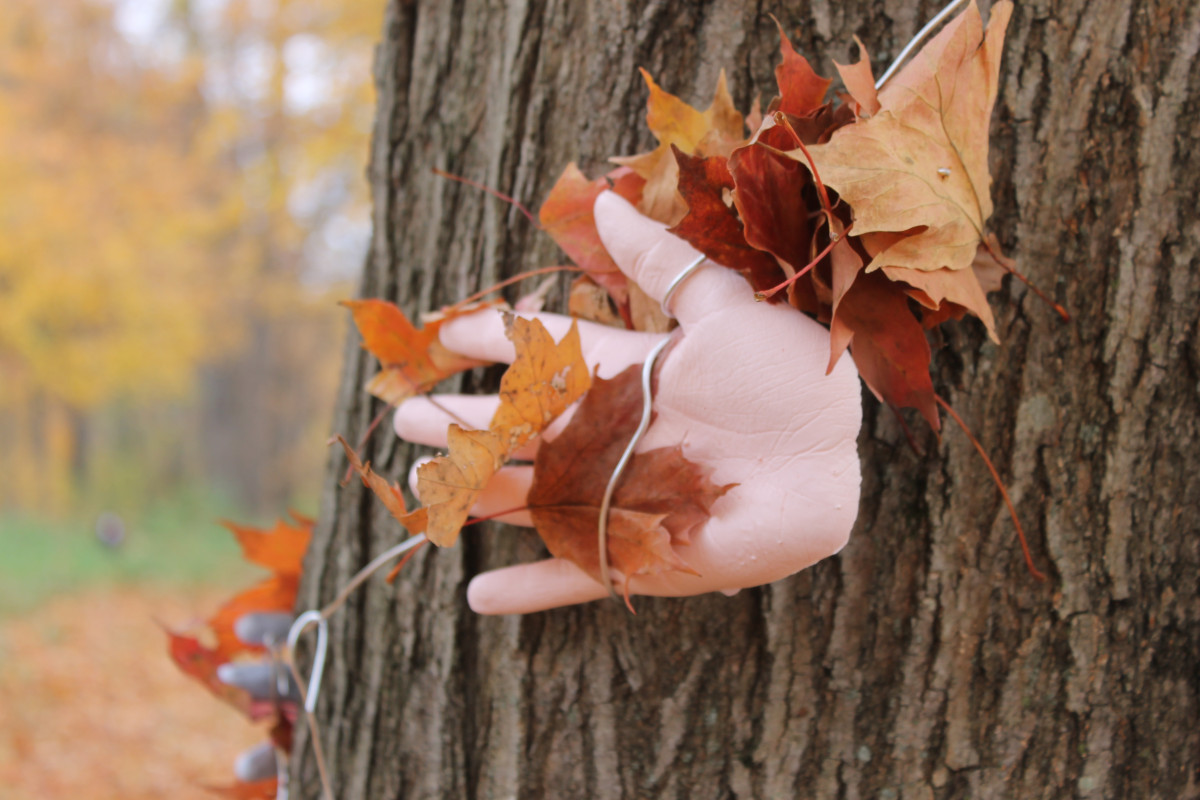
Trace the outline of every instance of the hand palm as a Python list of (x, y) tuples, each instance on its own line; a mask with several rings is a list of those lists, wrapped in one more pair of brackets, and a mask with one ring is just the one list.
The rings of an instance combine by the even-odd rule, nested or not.
[[(705, 265), (685, 281), (670, 301), (683, 335), (663, 358), (654, 399), (656, 418), (637, 450), (682, 444), (686, 458), (709, 468), (715, 484), (738, 483), (714, 504), (712, 518), (679, 553), (699, 576), (676, 572), (633, 578), (632, 594), (683, 596), (755, 586), (783, 578), (841, 549), (857, 514), (860, 475), (855, 441), (861, 421), (860, 392), (852, 362), (844, 357), (830, 375), (824, 375), (830, 343), (826, 329), (791, 308), (758, 303), (742, 277), (717, 265)], [(602, 238), (619, 266), (653, 298), (660, 300), (669, 282), (697, 256), (694, 250), (612, 194), (601, 195), (595, 216)], [(473, 579), (468, 595), (472, 608), (482, 613), (523, 613), (602, 598), (607, 590), (570, 562), (549, 559), (488, 572)], [(585, 360), (607, 378), (644, 359), (664, 335), (635, 333), (580, 322)], [(511, 362), (514, 352), (496, 315), (485, 312), (445, 324), (440, 339), (453, 350), (474, 357)], [(426, 399), (406, 402), (396, 413), (396, 432), (411, 440), (444, 447), (448, 417)], [(487, 514), (522, 505), (533, 473), (529, 466), (503, 469), (486, 490), (476, 511)], [(477, 427), (486, 427), (496, 398), (445, 397), (438, 403)], [(560, 339), (571, 323), (567, 317), (538, 314), (553, 336)], [(508, 520), (529, 525), (528, 514), (514, 514)], [(561, 424), (546, 432), (552, 438)]]

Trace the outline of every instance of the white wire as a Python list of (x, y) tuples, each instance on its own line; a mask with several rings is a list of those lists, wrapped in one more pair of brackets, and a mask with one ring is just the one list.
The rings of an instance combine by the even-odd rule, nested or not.
[(889, 80), (915, 48), (918, 47), (925, 37), (959, 6), (966, 0), (953, 0), (945, 7), (920, 30), (906, 45), (884, 73), (876, 82), (875, 87), (878, 91)]

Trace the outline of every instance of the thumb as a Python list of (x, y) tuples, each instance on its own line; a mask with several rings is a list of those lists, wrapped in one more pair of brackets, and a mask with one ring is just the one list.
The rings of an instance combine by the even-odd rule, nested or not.
[[(661, 302), (671, 281), (702, 255), (688, 243), (668, 231), (666, 226), (643, 215), (624, 199), (607, 190), (598, 196), (594, 209), (596, 227), (602, 242), (620, 269), (655, 301)], [(752, 290), (745, 280), (731, 270), (711, 262), (703, 265), (677, 288), (671, 300), (670, 309), (672, 315), (686, 324), (719, 309), (728, 309), (731, 304), (754, 303)]]

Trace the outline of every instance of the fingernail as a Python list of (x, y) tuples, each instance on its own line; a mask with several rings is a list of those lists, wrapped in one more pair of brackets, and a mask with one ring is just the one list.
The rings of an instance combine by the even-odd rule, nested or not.
[(264, 742), (238, 754), (234, 764), (234, 773), (239, 781), (248, 782), (260, 781), (275, 777), (277, 773), (277, 755), (272, 742)]
[(242, 615), (234, 623), (234, 632), (237, 637), (246, 644), (259, 645), (271, 645), (283, 642), (286, 637), (293, 620), (293, 615), (288, 612), (266, 612)]
[(299, 692), (290, 674), (279, 665), (266, 661), (239, 663), (228, 663), (218, 666), (216, 673), (218, 679), (226, 684), (240, 688), (248, 692), (254, 700), (267, 701), (280, 700), (299, 701)]

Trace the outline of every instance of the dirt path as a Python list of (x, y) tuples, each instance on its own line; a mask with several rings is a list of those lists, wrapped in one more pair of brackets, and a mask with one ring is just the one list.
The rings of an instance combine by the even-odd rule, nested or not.
[(51, 800), (57, 798), (186, 800), (215, 797), (201, 787), (232, 783), (232, 761), (238, 752), (265, 738), (265, 734), (206, 693), (203, 688), (180, 673), (166, 656), (166, 642), (157, 620), (179, 628), (215, 609), (228, 591), (125, 589), (94, 590), (59, 599), (21, 618), (0, 618), (0, 800)]

